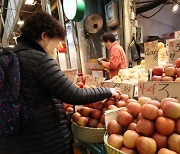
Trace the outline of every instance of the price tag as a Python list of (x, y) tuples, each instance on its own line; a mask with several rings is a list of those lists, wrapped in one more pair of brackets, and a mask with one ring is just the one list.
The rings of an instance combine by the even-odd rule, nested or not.
[(180, 31), (176, 31), (175, 34), (175, 39), (180, 39)]
[(178, 99), (180, 102), (180, 94), (178, 88), (179, 90), (180, 84), (179, 82), (158, 82), (152, 81), (148, 81), (144, 83), (139, 83), (138, 86), (138, 97), (144, 96), (149, 97), (152, 99), (156, 99), (156, 100), (160, 101), (164, 98), (170, 97)]
[(158, 41), (154, 41), (150, 42), (144, 43), (144, 47), (145, 59), (145, 71), (148, 72), (148, 70), (154, 68), (152, 67), (158, 66)]
[(100, 84), (105, 87), (112, 88), (119, 87), (122, 91), (123, 94), (126, 94), (131, 98), (135, 97), (134, 96), (135, 85), (123, 83), (118, 83), (108, 82), (104, 82)]
[(177, 58), (178, 59), (180, 56), (180, 39), (175, 39), (177, 40), (173, 40), (169, 41), (168, 45), (169, 53), (169, 63), (175, 64)]

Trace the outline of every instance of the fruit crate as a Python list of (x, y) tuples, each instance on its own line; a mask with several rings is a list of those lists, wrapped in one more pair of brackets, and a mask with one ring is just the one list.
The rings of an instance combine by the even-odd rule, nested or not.
[(78, 125), (74, 122), (73, 121), (71, 126), (74, 137), (75, 137), (80, 140), (84, 142), (91, 143), (103, 143), (103, 139), (105, 132), (105, 128), (93, 128), (80, 126)]
[(108, 136), (107, 132), (104, 136), (104, 143), (107, 153), (108, 154), (126, 154), (120, 150), (117, 149), (113, 147), (107, 143)]

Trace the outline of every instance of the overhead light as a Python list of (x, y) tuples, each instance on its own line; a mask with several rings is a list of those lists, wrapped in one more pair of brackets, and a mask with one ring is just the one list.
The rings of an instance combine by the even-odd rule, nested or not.
[(14, 48), (14, 45), (9, 45), (10, 48)]
[(179, 7), (179, 4), (175, 3), (177, 4), (174, 4), (172, 8), (172, 12), (176, 13)]
[(24, 23), (24, 21), (20, 20), (19, 20), (17, 24), (19, 25), (23, 25)]
[(27, 5), (35, 5), (37, 3), (33, 0), (26, 0), (25, 3)]

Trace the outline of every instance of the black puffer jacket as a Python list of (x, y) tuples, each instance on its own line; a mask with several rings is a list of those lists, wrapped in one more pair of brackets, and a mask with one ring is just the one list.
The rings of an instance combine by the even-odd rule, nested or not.
[(102, 100), (106, 98), (111, 97), (112, 94), (108, 88), (82, 89), (77, 88), (63, 73), (59, 68), (55, 61), (49, 56), (46, 53), (41, 46), (37, 43), (33, 41), (26, 38), (21, 37), (17, 46), (16, 49), (23, 49), (17, 52), (18, 57), (19, 57), (21, 73), (21, 92), (24, 98), (28, 105), (32, 107), (33, 111), (28, 123), (25, 127), (19, 134), (15, 136), (5, 137), (0, 137), (0, 154), (66, 154), (71, 153), (72, 147), (70, 140), (70, 133), (68, 129), (66, 116), (62, 104), (59, 100), (72, 104), (81, 104), (95, 102)]

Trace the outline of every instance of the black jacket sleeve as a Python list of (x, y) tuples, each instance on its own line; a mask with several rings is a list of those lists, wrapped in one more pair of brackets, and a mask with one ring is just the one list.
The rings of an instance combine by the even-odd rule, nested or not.
[(37, 70), (37, 77), (39, 81), (48, 91), (58, 99), (62, 100), (62, 101), (70, 104), (77, 105), (92, 103), (97, 102), (103, 100), (112, 96), (112, 94), (109, 88), (99, 87), (101, 88), (91, 88), (81, 89), (79, 88), (67, 78), (64, 74), (60, 69), (54, 59), (47, 55), (44, 55), (39, 62)]

